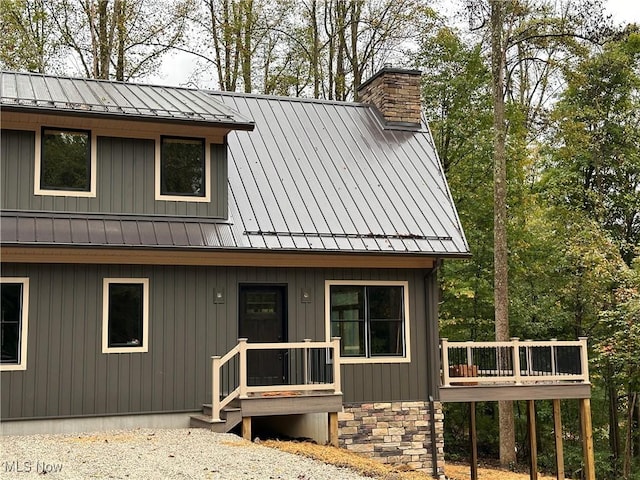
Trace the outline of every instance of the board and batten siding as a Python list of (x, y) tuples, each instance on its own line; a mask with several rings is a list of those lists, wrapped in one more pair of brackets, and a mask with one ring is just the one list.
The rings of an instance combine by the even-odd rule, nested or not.
[[(238, 333), (238, 288), (243, 283), (287, 285), (288, 339), (296, 342), (306, 338), (319, 341), (325, 339), (325, 280), (408, 280), (409, 289), (411, 363), (375, 364), (351, 364), (342, 366), (342, 382), (345, 402), (367, 402), (425, 400), (438, 394), (432, 383), (437, 355), (437, 323), (425, 298), (434, 298), (437, 292), (428, 293), (437, 286), (429, 271), (417, 270), (208, 267), (98, 265), (68, 265), (2, 264), (2, 275), (30, 278), (28, 349), (26, 371), (1, 371), (1, 415), (3, 419), (57, 417), (152, 412), (175, 412), (200, 409), (202, 404), (211, 400), (211, 355), (222, 355), (236, 344)], [(101, 348), (103, 278), (148, 278), (150, 291), (149, 349), (147, 353), (103, 354)], [(225, 303), (214, 303), (214, 292), (222, 288), (225, 293)], [(301, 301), (301, 289), (311, 291), (312, 301), (306, 304)]]
[(225, 144), (211, 144), (211, 163), (210, 176), (207, 180), (206, 188), (211, 189), (211, 202), (194, 202), (155, 200), (155, 140), (97, 136), (97, 148), (96, 197), (84, 197), (40, 195), (34, 195), (35, 143), (34, 131), (2, 130), (1, 142), (2, 184), (2, 209), (13, 209), (55, 212), (76, 212), (89, 213), (188, 216), (218, 218), (227, 218), (227, 156)]

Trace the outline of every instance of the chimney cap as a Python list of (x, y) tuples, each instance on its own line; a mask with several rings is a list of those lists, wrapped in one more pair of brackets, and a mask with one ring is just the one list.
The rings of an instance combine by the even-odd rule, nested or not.
[(364, 82), (360, 84), (357, 90), (359, 91), (371, 83), (376, 79), (381, 76), (388, 73), (395, 74), (400, 74), (421, 76), (423, 71), (415, 69), (406, 69), (402, 68), (392, 67), (390, 63), (385, 63), (383, 68), (378, 71)]

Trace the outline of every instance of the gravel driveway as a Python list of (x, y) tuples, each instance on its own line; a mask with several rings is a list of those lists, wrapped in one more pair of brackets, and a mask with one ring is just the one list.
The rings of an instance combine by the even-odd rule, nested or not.
[(213, 433), (202, 429), (138, 429), (82, 434), (11, 436), (0, 436), (0, 478), (24, 479), (39, 476), (62, 479), (201, 479), (220, 480), (265, 479), (300, 480), (372, 480), (348, 470), (262, 446), (245, 441), (234, 435)]

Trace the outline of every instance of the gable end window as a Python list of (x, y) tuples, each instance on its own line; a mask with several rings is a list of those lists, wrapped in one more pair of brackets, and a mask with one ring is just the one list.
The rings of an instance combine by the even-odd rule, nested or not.
[(1, 347), (0, 370), (26, 370), (27, 330), (28, 318), (29, 278), (7, 278), (0, 279), (0, 341)]
[(328, 281), (327, 289), (328, 337), (341, 337), (341, 355), (346, 363), (378, 363), (409, 362), (408, 284), (404, 282), (360, 282)]
[(158, 199), (189, 201), (209, 201), (207, 180), (209, 169), (209, 159), (206, 151), (204, 139), (161, 136), (160, 142)]
[(39, 149), (36, 156), (36, 166), (35, 193), (44, 195), (75, 196), (95, 196), (95, 146), (90, 131), (84, 130), (43, 127), (40, 132), (40, 139), (36, 142)]
[(104, 279), (103, 290), (103, 353), (123, 353), (148, 352), (148, 312), (149, 306), (148, 279), (124, 278), (111, 278)]

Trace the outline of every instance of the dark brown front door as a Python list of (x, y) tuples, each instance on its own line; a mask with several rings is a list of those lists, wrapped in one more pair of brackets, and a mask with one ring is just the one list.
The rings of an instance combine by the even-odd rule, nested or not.
[[(239, 338), (247, 338), (249, 343), (276, 342), (286, 342), (286, 321), (286, 286), (278, 285), (240, 285), (239, 318)], [(248, 385), (276, 385), (286, 383), (286, 350), (255, 350), (248, 352), (247, 362)]]

